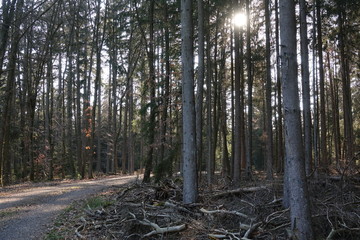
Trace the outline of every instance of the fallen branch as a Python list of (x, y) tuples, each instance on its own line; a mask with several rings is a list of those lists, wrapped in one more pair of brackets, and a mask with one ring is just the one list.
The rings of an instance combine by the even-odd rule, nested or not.
[(240, 188), (226, 191), (217, 193), (215, 193), (211, 196), (214, 197), (222, 197), (227, 195), (243, 193), (250, 193), (258, 191), (265, 190), (268, 188), (264, 186), (260, 186), (258, 187), (254, 187)]
[(239, 240), (241, 239), (239, 234), (237, 233), (228, 232), (227, 230), (221, 229), (217, 229), (213, 230), (218, 233), (214, 234), (208, 234), (208, 237), (212, 239), (234, 239)]
[(86, 222), (85, 218), (81, 217), (80, 219), (83, 223), (82, 225), (75, 229), (75, 233), (77, 236), (78, 237), (81, 239), (85, 239), (85, 238), (81, 233), (80, 235), (80, 231), (84, 229), (86, 225), (87, 221)]
[(224, 234), (208, 234), (208, 237), (211, 239), (228, 239), (228, 236)]
[(249, 202), (242, 199), (239, 201), (248, 205), (253, 208), (255, 208), (257, 207), (253, 204)]
[(283, 198), (277, 198), (279, 199), (275, 198), (274, 200), (266, 204), (267, 205), (277, 204), (282, 202), (283, 200)]
[(136, 182), (133, 184), (129, 186), (125, 189), (119, 194), (118, 195), (116, 199), (117, 200), (124, 196), (127, 192), (140, 186), (139, 185), (137, 182), (138, 178), (137, 178)]
[(278, 218), (282, 217), (283, 215), (289, 211), (289, 208), (285, 209), (280, 211), (274, 212), (267, 216), (265, 220), (266, 224), (266, 225)]
[(174, 208), (179, 210), (193, 215), (194, 213), (195, 215), (195, 213), (189, 210), (184, 207), (177, 205), (168, 201), (167, 200), (164, 204), (164, 206)]
[(341, 232), (350, 231), (360, 231), (360, 228), (342, 228), (336, 229), (332, 228), (331, 232), (329, 234), (326, 239), (327, 240), (332, 240), (335, 235)]
[(290, 226), (291, 224), (292, 223), (289, 222), (285, 223), (274, 228), (270, 229), (270, 231), (277, 231), (279, 229)]
[(157, 234), (161, 234), (173, 232), (178, 232), (184, 230), (186, 227), (186, 225), (184, 224), (176, 226), (168, 227), (161, 227), (155, 223), (151, 222), (148, 220), (147, 219), (139, 220), (136, 217), (133, 213), (129, 213), (131, 216), (141, 224), (147, 226), (154, 228), (154, 230), (144, 235), (144, 237), (148, 237)]
[(243, 213), (237, 211), (221, 210), (207, 210), (203, 208), (201, 208), (200, 211), (206, 214), (214, 214), (218, 213), (223, 214), (231, 214), (244, 218), (251, 220), (255, 220), (254, 219)]
[(253, 232), (261, 225), (261, 222), (257, 222), (259, 223), (252, 224), (250, 227), (245, 233), (243, 238), (246, 239), (248, 239)]
[(239, 228), (243, 230), (247, 230), (251, 228), (251, 226), (247, 224), (241, 223), (239, 224)]

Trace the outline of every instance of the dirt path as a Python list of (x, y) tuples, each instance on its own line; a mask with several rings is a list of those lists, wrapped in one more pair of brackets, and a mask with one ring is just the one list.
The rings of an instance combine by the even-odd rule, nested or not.
[(125, 184), (136, 180), (136, 176), (125, 176), (121, 177), (117, 176), (96, 180), (70, 182), (66, 182), (35, 184), (22, 185), (15, 187), (0, 189), (0, 240), (42, 239), (43, 235), (47, 228), (53, 221), (58, 214), (68, 206), (72, 201), (82, 199), (92, 194), (100, 192), (108, 188)]

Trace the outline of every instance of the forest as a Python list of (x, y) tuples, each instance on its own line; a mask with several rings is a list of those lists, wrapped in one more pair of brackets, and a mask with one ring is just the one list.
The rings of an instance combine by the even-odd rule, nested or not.
[(184, 204), (197, 202), (197, 189), (201, 182), (211, 188), (220, 181), (239, 188), (243, 182), (261, 178), (269, 182), (284, 178), (284, 204), (291, 207), (292, 225), (301, 229), (297, 239), (311, 239), (311, 230), (300, 219), (309, 219), (307, 188), (307, 179), (354, 177), (359, 182), (360, 166), (360, 2), (355, 0), (304, 0), (292, 1), (270, 0), (156, 0), (2, 0), (0, 10), (0, 167), (2, 186), (25, 181), (39, 181), (70, 178), (77, 179), (91, 178), (100, 174), (141, 174), (145, 183), (153, 180), (157, 183), (182, 173)]

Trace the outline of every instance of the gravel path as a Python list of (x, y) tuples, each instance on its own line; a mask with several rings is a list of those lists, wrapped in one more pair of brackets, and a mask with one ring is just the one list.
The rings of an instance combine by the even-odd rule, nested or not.
[(83, 199), (92, 194), (97, 193), (114, 186), (119, 186), (136, 180), (136, 176), (125, 176), (121, 177), (120, 176), (104, 178), (99, 180), (79, 181), (68, 183), (64, 182), (23, 185), (19, 187), (13, 187), (0, 189), (0, 240), (15, 240), (42, 239), (47, 228), (53, 221), (57, 215), (75, 200)]

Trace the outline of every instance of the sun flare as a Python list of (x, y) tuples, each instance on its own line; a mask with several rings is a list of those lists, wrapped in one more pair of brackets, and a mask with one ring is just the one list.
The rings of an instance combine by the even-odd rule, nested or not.
[(236, 13), (233, 18), (233, 24), (238, 27), (242, 27), (246, 26), (247, 22), (247, 19), (246, 14), (245, 14), (241, 12), (237, 13)]

